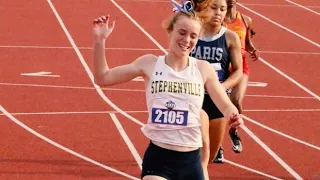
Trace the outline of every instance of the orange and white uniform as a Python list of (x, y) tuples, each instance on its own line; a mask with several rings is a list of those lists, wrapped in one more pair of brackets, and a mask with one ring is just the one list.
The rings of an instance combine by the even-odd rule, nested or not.
[(247, 25), (245, 21), (240, 13), (241, 12), (237, 12), (236, 14), (236, 18), (233, 22), (227, 23), (226, 24), (227, 28), (237, 33), (240, 38), (241, 44), (241, 51), (243, 59), (243, 73), (249, 75), (248, 64), (248, 62), (245, 55), (246, 51), (246, 43), (247, 29)]

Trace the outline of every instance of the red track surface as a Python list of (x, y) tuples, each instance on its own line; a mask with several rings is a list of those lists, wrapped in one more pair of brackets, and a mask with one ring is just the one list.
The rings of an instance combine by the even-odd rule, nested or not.
[[(140, 132), (141, 125), (132, 121), (133, 117), (145, 124), (147, 117), (143, 82), (134, 81), (103, 89), (103, 95), (99, 95), (93, 86), (81, 60), (91, 67), (91, 49), (92, 44), (91, 27), (91, 20), (103, 14), (109, 14), (117, 21), (115, 30), (108, 41), (107, 46), (108, 60), (110, 67), (130, 62), (140, 55), (147, 53), (162, 54), (161, 50), (110, 1), (102, 0), (79, 1), (52, 0), (53, 4), (76, 45), (80, 51), (80, 57), (76, 54), (50, 6), (46, 1), (35, 0), (23, 2), (16, 0), (0, 1), (0, 10), (7, 15), (0, 17), (3, 26), (0, 27), (0, 51), (1, 55), (0, 68), (0, 104), (2, 108), (0, 114), (0, 133), (1, 137), (0, 148), (0, 179), (128, 179), (118, 173), (107, 170), (107, 166), (139, 178), (140, 170), (136, 160), (120, 132), (125, 132), (141, 158), (149, 141)], [(266, 87), (249, 87), (244, 103), (245, 109), (244, 115), (272, 129), (297, 139), (293, 140), (270, 131), (250, 121), (245, 121), (248, 128), (296, 173), (304, 179), (320, 179), (320, 142), (318, 134), (320, 127), (320, 103), (317, 99), (260, 61), (250, 62), (250, 81), (268, 83)], [(269, 22), (253, 13), (239, 7), (242, 12), (252, 17), (257, 34), (254, 41), (261, 51), (262, 58), (318, 96), (320, 92), (319, 59), (320, 54), (319, 47)], [(233, 154), (229, 138), (225, 137), (224, 146), (227, 162), (223, 164), (210, 164), (209, 171), (212, 179), (269, 179), (271, 178), (229, 163), (233, 162), (281, 179), (296, 179), (293, 172), (289, 172), (281, 165), (247, 133), (240, 131), (243, 140), (244, 150), (241, 154)], [(273, 0), (264, 1), (252, 0), (241, 0), (242, 4), (266, 17), (319, 44), (319, 32), (315, 25), (320, 16), (285, 1)], [(163, 47), (167, 48), (167, 39), (165, 31), (161, 27), (161, 22), (170, 15), (172, 7), (168, 2), (120, 0), (116, 2)], [(103, 168), (84, 160), (48, 143), (14, 123), (8, 114), (3, 114), (5, 110), (30, 128), (57, 143), (106, 166)], [(319, 12), (320, 3), (316, 0), (295, 0), (293, 1)], [(61, 77), (52, 77), (22, 76), (21, 73), (41, 72), (45, 70)], [(105, 95), (122, 110), (120, 114), (101, 98)], [(114, 113), (124, 129), (115, 125), (116, 120), (111, 118), (110, 113)], [(124, 116), (122, 111), (126, 111), (132, 118)]]

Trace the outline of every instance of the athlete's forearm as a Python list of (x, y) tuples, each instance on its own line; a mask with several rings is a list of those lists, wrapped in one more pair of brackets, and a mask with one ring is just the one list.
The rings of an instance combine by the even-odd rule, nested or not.
[(250, 42), (247, 42), (245, 51), (246, 50), (248, 52), (252, 52), (256, 50), (255, 46), (253, 45), (252, 41), (248, 41)]
[(245, 40), (246, 46), (245, 50), (249, 52), (252, 52), (257, 49), (255, 47), (253, 44), (252, 39), (251, 28), (248, 28), (248, 35), (246, 37), (246, 42)]
[(95, 83), (100, 84), (102, 83), (104, 78), (104, 74), (106, 73), (109, 68), (106, 62), (105, 51), (105, 40), (95, 40), (93, 47), (93, 69), (94, 79)]

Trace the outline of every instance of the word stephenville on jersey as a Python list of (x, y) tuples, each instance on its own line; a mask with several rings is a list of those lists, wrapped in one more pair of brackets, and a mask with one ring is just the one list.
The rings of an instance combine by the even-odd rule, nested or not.
[(152, 81), (151, 86), (151, 92), (152, 94), (156, 93), (165, 92), (181, 94), (183, 93), (186, 94), (198, 96), (201, 96), (201, 84), (186, 82), (177, 82), (167, 81), (163, 81), (159, 80), (161, 81)]

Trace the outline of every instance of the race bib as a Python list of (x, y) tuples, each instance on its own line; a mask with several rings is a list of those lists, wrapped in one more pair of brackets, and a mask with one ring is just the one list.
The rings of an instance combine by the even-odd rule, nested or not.
[(210, 65), (214, 68), (217, 74), (220, 81), (223, 79), (223, 73), (221, 63), (211, 63)]
[(188, 122), (188, 118), (189, 106), (187, 102), (171, 101), (172, 100), (166, 101), (160, 100), (154, 102), (154, 106), (152, 108), (152, 113), (151, 117), (152, 123), (159, 124), (172, 125), (176, 125), (187, 126)]
[(211, 63), (210, 65), (217, 71), (218, 71), (222, 70), (221, 63)]

